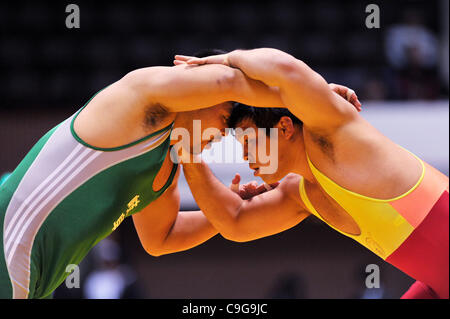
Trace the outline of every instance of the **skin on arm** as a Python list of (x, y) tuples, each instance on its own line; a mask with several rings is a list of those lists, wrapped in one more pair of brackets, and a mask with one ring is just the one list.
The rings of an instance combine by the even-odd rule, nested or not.
[[(196, 246), (208, 240), (218, 233), (201, 211), (179, 211), (180, 196), (177, 184), (179, 174), (178, 170), (175, 182), (165, 191), (163, 195), (146, 207), (140, 212), (132, 216), (134, 224), (141, 242), (144, 248), (150, 255), (157, 256), (187, 250)], [(241, 186), (241, 191), (237, 190), (240, 196), (250, 198), (266, 191), (266, 189), (247, 184)], [(279, 184), (272, 184), (273, 188)]]
[[(187, 250), (201, 244), (211, 238), (218, 233), (216, 229), (209, 222), (201, 211), (179, 211), (180, 197), (178, 183), (174, 182), (161, 196), (146, 207), (140, 212), (132, 216), (134, 224), (141, 242), (144, 248), (150, 255), (157, 256)], [(177, 182), (179, 170), (176, 177)]]
[(134, 70), (98, 93), (80, 113), (75, 121), (74, 126), (76, 132), (85, 142), (98, 147), (115, 147), (127, 144), (156, 131), (170, 124), (175, 117), (175, 113), (210, 107), (228, 101), (235, 101), (262, 107), (278, 106), (283, 107), (284, 105), (277, 89), (269, 87), (260, 81), (248, 78), (240, 70), (221, 65), (192, 66), (182, 65), (173, 67), (151, 67)]
[(198, 164), (187, 163), (183, 165), (184, 174), (196, 201), (202, 211), (214, 227), (220, 232), (222, 236), (230, 240), (241, 242), (249, 241), (275, 234), (293, 227), (310, 215), (299, 202), (298, 187), (301, 176), (290, 174), (274, 189), (244, 201), (240, 196), (221, 183), (212, 173), (207, 165), (203, 162)]
[(261, 107), (276, 106), (280, 107), (284, 106), (277, 89), (269, 87), (260, 81), (248, 78), (242, 71), (222, 65), (195, 66), (191, 65), (181, 65), (173, 67), (158, 67), (139, 69), (132, 72), (127, 76), (131, 86), (135, 92), (141, 92), (143, 100), (150, 104), (162, 104), (170, 112), (181, 112), (210, 107), (228, 101), (234, 101)]

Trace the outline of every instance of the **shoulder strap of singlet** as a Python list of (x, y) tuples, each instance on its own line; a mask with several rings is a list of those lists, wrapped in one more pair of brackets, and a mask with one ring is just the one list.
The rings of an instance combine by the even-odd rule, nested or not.
[[(173, 163), (172, 169), (170, 174), (169, 177), (164, 185), (160, 190), (154, 192), (158, 195), (158, 196), (165, 192), (165, 191), (172, 183), (178, 168), (178, 163)], [(170, 156), (170, 152), (172, 148), (172, 146), (170, 146), (169, 151), (169, 155), (167, 156)]]
[(390, 202), (395, 201), (402, 198), (406, 196), (419, 186), (425, 175), (425, 167), (423, 161), (414, 154), (410, 152), (422, 165), (422, 171), (421, 175), (419, 179), (413, 187), (406, 192), (394, 198), (388, 199), (378, 199), (362, 195), (358, 193), (349, 190), (339, 185), (324, 174), (316, 168), (309, 158), (308, 154), (306, 154), (308, 164), (314, 176), (319, 183), (322, 187), (327, 193), (331, 190), (338, 190), (348, 194), (368, 201), (383, 202)]
[(304, 181), (304, 177), (301, 177), (301, 179), (299, 185), (299, 190), (300, 196), (304, 204), (309, 212), (319, 217), (320, 219), (320, 215), (317, 212), (307, 196)]
[(95, 150), (108, 152), (122, 150), (131, 147), (147, 140), (151, 138), (168, 130), (172, 129), (174, 122), (171, 123), (165, 127), (159, 130), (130, 143), (121, 146), (110, 148), (103, 148), (94, 146), (87, 143), (79, 137), (74, 128), (74, 124), (75, 120), (83, 109), (90, 103), (95, 96), (108, 87), (107, 86), (93, 95), (79, 110), (75, 113), (70, 121), (70, 130), (73, 137), (81, 144), (87, 147)]
[(112, 151), (116, 151), (128, 148), (138, 144), (166, 131), (171, 129), (174, 123), (175, 122), (173, 122), (167, 126), (159, 130), (141, 138), (128, 144), (116, 147), (110, 148), (103, 148), (94, 146), (87, 143), (78, 136), (74, 129), (74, 120), (81, 110), (72, 118), (70, 128), (73, 136), (79, 143), (89, 148), (100, 151), (105, 151), (107, 152)]

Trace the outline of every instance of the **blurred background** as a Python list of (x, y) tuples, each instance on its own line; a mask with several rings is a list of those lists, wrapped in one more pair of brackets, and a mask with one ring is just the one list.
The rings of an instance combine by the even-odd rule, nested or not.
[[(67, 29), (65, 22), (67, 17), (66, 8), (71, 2), (59, 1), (1, 1), (0, 10), (0, 175), (13, 170), (37, 140), (51, 128), (74, 113), (95, 93), (133, 69), (156, 65), (171, 65), (175, 54), (191, 54), (205, 48), (232, 50), (238, 48), (273, 47), (285, 51), (306, 62), (329, 82), (344, 84), (355, 90), (363, 104), (362, 116), (389, 137), (448, 175), (448, 155), (449, 33), (447, 0), (409, 1), (274, 1), (192, 1), (184, 3), (163, 1), (74, 1), (80, 8), (80, 29)], [(274, 236), (247, 243), (235, 243), (224, 239), (219, 235), (200, 246), (185, 252), (159, 257), (148, 256), (141, 246), (131, 219), (127, 219), (116, 232), (99, 244), (80, 265), (81, 289), (67, 289), (64, 284), (55, 292), (55, 298), (398, 298), (414, 281), (350, 239), (339, 234), (311, 216), (295, 228)], [(245, 183), (253, 178), (246, 164), (215, 164), (210, 165), (216, 175), (228, 186), (235, 172), (240, 172)], [(381, 288), (365, 289), (365, 267), (373, 263), (380, 267)], [(380, 28), (367, 28), (365, 22), (368, 15), (364, 9), (373, 2), (380, 7)], [(181, 181), (182, 209), (195, 209), (196, 205), (186, 183)], [(209, 151), (212, 158), (219, 148), (235, 147), (230, 136)]]

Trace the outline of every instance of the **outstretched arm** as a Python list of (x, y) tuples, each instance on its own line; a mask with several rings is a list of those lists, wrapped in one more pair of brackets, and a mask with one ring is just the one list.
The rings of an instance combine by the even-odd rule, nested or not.
[(275, 49), (264, 48), (246, 51), (240, 50), (233, 51), (227, 54), (203, 58), (187, 58), (180, 56), (175, 57), (190, 64), (222, 63), (239, 69), (251, 78), (262, 82), (272, 87), (278, 87), (284, 104), (288, 107), (290, 111), (303, 121), (305, 125), (311, 128), (320, 128), (326, 130), (333, 129), (353, 119), (356, 114), (355, 108), (338, 94), (334, 93), (326, 81), (303, 62), (286, 53)]
[(156, 67), (139, 69), (129, 73), (122, 81), (148, 105), (162, 105), (170, 112), (180, 112), (209, 107), (223, 102), (232, 101), (263, 107), (283, 107), (284, 105), (277, 89), (268, 86), (260, 81), (245, 76), (243, 72), (237, 69), (222, 65), (214, 65), (198, 66), (185, 64), (173, 67)]
[(300, 176), (294, 174), (290, 175), (274, 189), (246, 200), (244, 200), (237, 194), (221, 183), (212, 173), (207, 165), (203, 162), (199, 164), (187, 163), (183, 165), (184, 173), (193, 195), (199, 207), (214, 227), (220, 232), (222, 236), (230, 240), (241, 242), (253, 240), (278, 233), (293, 227), (310, 215), (295, 198), (298, 194)]
[(74, 129), (81, 138), (88, 143), (100, 147), (115, 147), (129, 143), (170, 124), (176, 112), (180, 112), (210, 107), (228, 101), (234, 101), (262, 107), (276, 106), (280, 107), (284, 106), (277, 88), (272, 88), (261, 82), (247, 77), (240, 70), (222, 65), (215, 65), (195, 66), (182, 65), (173, 67), (152, 67), (135, 70), (129, 73), (121, 79), (102, 90), (92, 99), (75, 120)]

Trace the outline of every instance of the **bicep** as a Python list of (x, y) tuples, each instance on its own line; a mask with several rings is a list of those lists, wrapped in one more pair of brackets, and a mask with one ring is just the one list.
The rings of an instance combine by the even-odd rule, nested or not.
[(174, 184), (167, 189), (160, 197), (148, 205), (140, 212), (132, 216), (135, 227), (142, 244), (147, 251), (151, 249), (152, 246), (160, 246), (164, 241), (172, 226), (177, 216), (179, 210), (180, 198), (178, 185)]
[(249, 78), (239, 70), (224, 65), (212, 64), (211, 65), (193, 66), (158, 67), (144, 69), (135, 71), (134, 82), (138, 83), (136, 91), (144, 92), (148, 105), (156, 104), (162, 105), (170, 112), (181, 112), (210, 107), (225, 102), (234, 101), (259, 107), (284, 107), (278, 88), (268, 86), (262, 82)]
[(230, 100), (232, 84), (234, 74), (232, 69), (226, 66), (222, 65), (188, 66), (182, 65), (163, 69), (160, 69), (158, 74), (149, 80), (149, 99), (151, 103), (158, 103), (163, 105), (171, 112), (178, 112), (189, 111), (213, 106)]
[(196, 236), (197, 237), (201, 237), (203, 233), (200, 231), (203, 229), (207, 229), (212, 228), (211, 224), (205, 216), (202, 211), (179, 211), (170, 233), (171, 237), (176, 239), (183, 238), (187, 239), (189, 237), (190, 240), (194, 240)]

